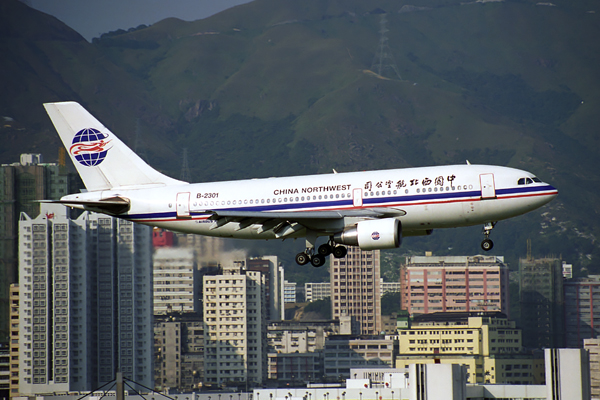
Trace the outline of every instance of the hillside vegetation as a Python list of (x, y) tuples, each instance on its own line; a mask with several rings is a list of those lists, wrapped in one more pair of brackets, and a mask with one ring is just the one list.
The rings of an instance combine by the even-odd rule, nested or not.
[[(192, 176), (201, 181), (330, 172), (454, 163), (490, 163), (526, 169), (560, 188), (559, 198), (549, 206), (524, 217), (498, 224), (492, 236), (496, 243), (493, 253), (506, 256), (515, 267), (517, 258), (524, 255), (526, 238), (532, 238), (534, 255), (560, 254), (571, 262), (600, 272), (600, 253), (596, 240), (600, 219), (599, 162), (600, 49), (599, 12), (595, 1), (555, 1), (553, 6), (536, 5), (537, 1), (465, 2), (449, 0), (390, 1), (328, 0), (256, 0), (199, 21), (164, 20), (151, 26), (111, 33), (89, 43), (55, 19), (28, 8), (15, 0), (0, 3), (0, 115), (15, 119), (1, 130), (0, 162), (13, 162), (21, 151), (42, 152), (50, 162), (55, 159), (59, 142), (41, 106), (44, 101), (78, 100), (127, 142), (144, 150), (152, 165), (178, 178), (183, 148), (187, 148)], [(408, 238), (398, 253), (433, 251), (438, 254), (471, 254), (479, 252), (479, 227), (434, 233), (430, 238)], [(377, 56), (383, 42), (393, 59), (379, 65)]]

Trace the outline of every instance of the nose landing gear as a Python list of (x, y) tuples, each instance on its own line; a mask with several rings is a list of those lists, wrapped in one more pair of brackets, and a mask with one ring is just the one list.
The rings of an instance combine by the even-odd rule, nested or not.
[(491, 231), (494, 227), (496, 223), (497, 222), (489, 222), (484, 225), (483, 232), (485, 239), (482, 241), (481, 246), (484, 251), (488, 251), (492, 249), (494, 244), (492, 240), (490, 239), (489, 238)]

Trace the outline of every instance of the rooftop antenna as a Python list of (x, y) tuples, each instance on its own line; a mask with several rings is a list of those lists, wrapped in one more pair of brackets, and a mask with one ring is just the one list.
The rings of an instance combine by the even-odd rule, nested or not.
[(527, 240), (527, 261), (531, 261), (532, 259), (531, 239), (529, 237)]
[(371, 66), (371, 71), (375, 72), (380, 76), (389, 78), (402, 80), (391, 51), (388, 42), (387, 32), (390, 32), (387, 28), (387, 20), (386, 18), (387, 14), (383, 13), (380, 17), (380, 39), (377, 51)]
[(180, 179), (185, 182), (190, 182), (191, 180), (190, 171), (188, 161), (188, 157), (187, 148), (184, 148), (183, 151), (182, 162), (182, 166)]

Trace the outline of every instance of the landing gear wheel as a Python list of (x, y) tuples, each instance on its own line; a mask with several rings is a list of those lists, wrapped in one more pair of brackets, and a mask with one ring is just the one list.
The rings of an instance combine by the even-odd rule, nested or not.
[(313, 255), (310, 261), (313, 267), (320, 267), (324, 264), (326, 260), (324, 256), (320, 254)]
[(300, 265), (304, 265), (308, 263), (310, 260), (309, 256), (306, 253), (302, 252), (300, 253), (298, 253), (295, 258), (296, 263)]
[(347, 254), (347, 248), (344, 246), (339, 245), (334, 247), (332, 252), (335, 258), (344, 258)]
[(487, 239), (487, 238), (482, 241), (481, 246), (484, 251), (490, 251), (493, 247), (493, 242), (491, 239)]
[(323, 256), (327, 256), (331, 254), (333, 250), (331, 245), (330, 245), (327, 243), (326, 243), (318, 247), (318, 254), (322, 255)]

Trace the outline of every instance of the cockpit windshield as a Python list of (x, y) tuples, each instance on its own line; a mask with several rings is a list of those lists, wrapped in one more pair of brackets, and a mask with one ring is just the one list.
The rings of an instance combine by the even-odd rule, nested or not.
[(528, 178), (530, 177), (526, 177), (524, 178), (520, 178), (518, 181), (518, 185), (526, 185), (535, 183), (539, 183), (543, 182), (538, 178), (536, 177)]

